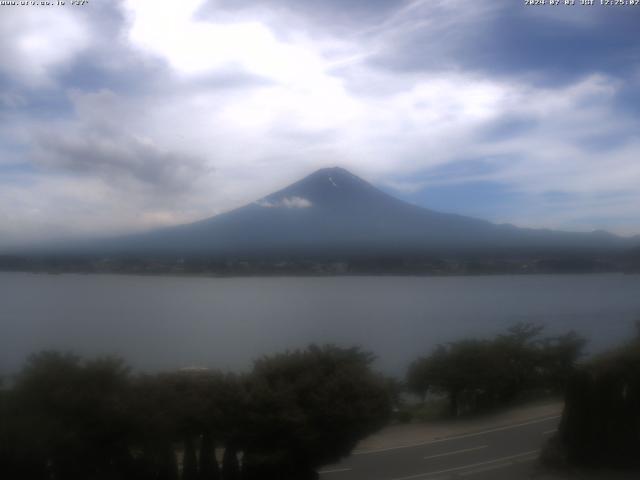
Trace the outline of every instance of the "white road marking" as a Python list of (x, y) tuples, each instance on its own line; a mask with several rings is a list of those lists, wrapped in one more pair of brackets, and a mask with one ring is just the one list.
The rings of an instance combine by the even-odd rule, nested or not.
[[(390, 480), (407, 480), (416, 479), (447, 473), (463, 470), (474, 469), (472, 468), (498, 463), (504, 463), (509, 460), (539, 453), (539, 450), (535, 450), (517, 454), (477, 463), (436, 471), (417, 474), (408, 476), (394, 478)], [(508, 466), (509, 462), (508, 463), (504, 466)]]
[(424, 457), (425, 460), (435, 458), (453, 455), (483, 449), (488, 447), (488, 445), (483, 445), (481, 446), (463, 449), (445, 453), (427, 456)]
[(537, 459), (537, 457), (530, 457), (532, 458), (527, 458), (517, 459), (512, 462), (513, 463), (524, 463), (533, 461)]
[(532, 457), (530, 458), (520, 458), (513, 461), (494, 465), (487, 466), (460, 473), (459, 476), (468, 476), (476, 474), (483, 473), (488, 471), (495, 470), (508, 467), (517, 464), (528, 462), (535, 460), (536, 457)]
[(553, 430), (548, 430), (543, 432), (543, 435), (547, 435), (552, 434), (557, 432), (557, 429), (551, 429)]
[(474, 469), (469, 471), (459, 473), (460, 476), (468, 476), (485, 472), (499, 469), (508, 467), (514, 464), (511, 462), (507, 462), (505, 463), (501, 463), (499, 464), (486, 466)]
[(421, 442), (407, 445), (363, 451), (359, 452), (355, 452), (351, 455), (363, 455), (379, 453), (390, 451), (434, 444), (461, 439), (473, 437), (495, 432), (502, 431), (544, 422), (560, 418), (560, 415), (543, 418), (526, 422), (499, 427), (477, 432), (448, 437), (425, 442)]
[(338, 469), (334, 469), (319, 471), (318, 473), (319, 475), (335, 473), (350, 471), (353, 469), (349, 468), (340, 468)]

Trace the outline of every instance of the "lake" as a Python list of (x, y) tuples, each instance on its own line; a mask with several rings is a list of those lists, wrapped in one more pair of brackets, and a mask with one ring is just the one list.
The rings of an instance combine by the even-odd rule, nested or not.
[(16, 371), (29, 353), (45, 349), (69, 349), (84, 355), (120, 354), (136, 369), (151, 370), (190, 366), (206, 366), (236, 370), (247, 369), (254, 358), (267, 353), (301, 347), (313, 342), (360, 346), (377, 354), (377, 367), (386, 373), (401, 374), (411, 360), (429, 351), (435, 344), (470, 336), (494, 335), (517, 321), (543, 322), (551, 334), (573, 329), (589, 338), (592, 353), (624, 340), (634, 333), (634, 322), (640, 318), (640, 274), (437, 277), (224, 278), (8, 273), (0, 273), (0, 372)]

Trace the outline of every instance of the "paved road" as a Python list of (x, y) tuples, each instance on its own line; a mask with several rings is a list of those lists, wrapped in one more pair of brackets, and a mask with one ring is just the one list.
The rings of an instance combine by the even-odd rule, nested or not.
[(559, 420), (559, 416), (550, 416), (453, 437), (446, 438), (406, 447), (385, 449), (355, 454), (336, 465), (328, 467), (320, 472), (321, 480), (436, 480), (469, 478), (471, 480), (517, 480), (530, 478), (535, 469), (535, 461), (544, 442), (556, 430)]

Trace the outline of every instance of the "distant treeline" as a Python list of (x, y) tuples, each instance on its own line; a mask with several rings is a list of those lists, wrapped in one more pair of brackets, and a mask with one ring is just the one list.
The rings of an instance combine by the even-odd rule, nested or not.
[(269, 356), (258, 360), (249, 375), (235, 375), (196, 369), (150, 375), (132, 375), (122, 361), (110, 358), (83, 360), (74, 355), (46, 352), (32, 356), (13, 383), (0, 392), (0, 474), (2, 478), (26, 480), (152, 480), (263, 480), (278, 479), (301, 480), (317, 478), (317, 468), (347, 455), (359, 440), (382, 426), (390, 415), (390, 400), (384, 380), (370, 370), (372, 356), (357, 349), (312, 346), (305, 350)]
[(117, 256), (47, 255), (35, 256), (13, 255), (0, 255), (0, 271), (11, 271), (65, 273), (181, 274), (230, 276), (253, 275), (469, 275), (492, 274), (575, 273), (640, 272), (640, 254), (634, 251), (621, 254), (598, 254), (577, 251), (573, 252), (526, 254), (513, 253), (491, 254), (485, 252), (481, 254), (418, 256), (388, 255), (366, 255), (311, 257), (255, 257), (247, 258), (154, 256)]

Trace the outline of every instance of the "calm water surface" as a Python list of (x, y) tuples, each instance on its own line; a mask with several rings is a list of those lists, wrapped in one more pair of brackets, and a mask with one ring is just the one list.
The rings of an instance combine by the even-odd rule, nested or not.
[(238, 370), (249, 367), (252, 359), (266, 353), (304, 346), (311, 342), (361, 346), (378, 354), (377, 366), (386, 373), (401, 374), (412, 359), (429, 351), (435, 344), (468, 336), (491, 336), (517, 321), (543, 322), (551, 334), (574, 329), (589, 338), (591, 351), (601, 350), (632, 335), (634, 321), (640, 319), (640, 275), (567, 275), (438, 277), (247, 278), (203, 278), (0, 273), (0, 371), (10, 372), (18, 368), (29, 353), (43, 349), (70, 349), (86, 355), (113, 353), (125, 357), (131, 365), (142, 370), (198, 365)]

